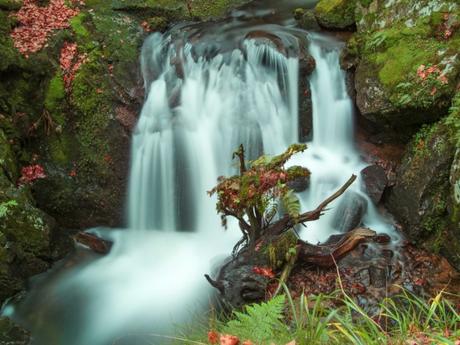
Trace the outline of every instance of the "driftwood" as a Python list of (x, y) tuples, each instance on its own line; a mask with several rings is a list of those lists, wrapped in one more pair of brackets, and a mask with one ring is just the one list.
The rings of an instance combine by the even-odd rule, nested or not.
[(103, 239), (93, 234), (85, 232), (78, 232), (73, 238), (75, 242), (85, 246), (89, 248), (96, 253), (101, 254), (105, 254), (109, 253), (113, 244), (112, 242)]
[[(304, 263), (308, 263), (325, 268), (334, 266), (336, 262), (362, 243), (376, 240), (380, 242), (385, 240), (377, 236), (376, 232), (366, 228), (358, 228), (343, 235), (337, 236), (335, 240), (326, 243), (322, 245), (313, 245), (299, 240), (298, 245), (298, 259)], [(391, 239), (387, 238), (388, 242)]]
[(282, 218), (276, 222), (272, 224), (264, 231), (266, 235), (270, 236), (276, 236), (294, 227), (298, 223), (303, 223), (311, 221), (318, 220), (322, 216), (328, 205), (339, 197), (354, 183), (356, 179), (356, 175), (352, 175), (348, 181), (338, 190), (336, 192), (326, 199), (313, 210), (304, 213), (299, 216), (298, 219), (294, 219), (290, 216), (286, 215)]

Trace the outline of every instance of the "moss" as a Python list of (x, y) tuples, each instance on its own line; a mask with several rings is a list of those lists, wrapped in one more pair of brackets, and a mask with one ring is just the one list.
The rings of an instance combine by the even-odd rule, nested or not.
[(21, 8), (23, 0), (0, 0), (0, 9), (5, 10), (11, 11), (13, 10), (17, 10)]
[(85, 40), (89, 38), (90, 38), (90, 34), (88, 30), (86, 28), (84, 24), (86, 17), (87, 17), (85, 13), (81, 13), (76, 16), (70, 19), (70, 25), (72, 29), (76, 36), (77, 40)]
[(64, 99), (66, 94), (62, 74), (59, 70), (51, 80), (50, 80), (46, 94), (44, 104), (46, 109), (51, 112), (54, 112), (60, 108), (61, 104)]
[(291, 248), (295, 248), (298, 238), (294, 231), (288, 231), (277, 238), (264, 247), (262, 251), (266, 256), (272, 268), (278, 268), (282, 266), (286, 262), (289, 251)]
[(315, 13), (319, 23), (324, 26), (328, 28), (334, 28), (343, 29), (352, 26), (355, 22), (355, 18), (356, 0), (320, 0), (315, 8)]
[(87, 168), (89, 174), (95, 168), (99, 169), (102, 174), (106, 167), (103, 157), (108, 153), (109, 145), (105, 136), (104, 132), (109, 123), (109, 115), (111, 111), (111, 100), (109, 92), (110, 89), (106, 75), (106, 66), (103, 65), (102, 53), (96, 50), (89, 54), (87, 61), (78, 72), (75, 77), (71, 99), (71, 102), (75, 110), (80, 113), (77, 131), (77, 137), (82, 155), (82, 168)]

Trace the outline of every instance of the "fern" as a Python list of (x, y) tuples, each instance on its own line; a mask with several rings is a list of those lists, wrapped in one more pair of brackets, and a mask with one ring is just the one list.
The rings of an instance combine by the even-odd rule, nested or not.
[(16, 200), (9, 200), (9, 201), (1, 203), (0, 204), (0, 218), (2, 218), (8, 215), (9, 212), (12, 207), (18, 206), (18, 204)]
[(280, 295), (264, 303), (258, 304), (254, 304), (250, 306), (246, 306), (244, 312), (233, 312), (235, 319), (228, 322), (224, 328), (224, 332), (237, 336), (241, 339), (254, 341), (254, 343), (262, 345), (267, 344), (279, 334), (286, 330), (286, 325), (282, 323), (283, 317), (283, 312), (285, 304), (285, 295)]
[(290, 216), (294, 219), (298, 218), (300, 214), (300, 202), (298, 198), (292, 190), (289, 190), (283, 197), (282, 201), (285, 209), (289, 215)]

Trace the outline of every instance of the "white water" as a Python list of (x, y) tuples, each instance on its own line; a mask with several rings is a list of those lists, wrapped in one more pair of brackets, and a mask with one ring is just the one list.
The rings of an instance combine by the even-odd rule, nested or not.
[[(298, 59), (285, 57), (273, 48), (246, 41), (242, 49), (216, 56), (207, 60), (203, 58), (193, 59), (191, 44), (176, 52), (169, 38), (156, 34), (147, 39), (142, 50), (142, 66), (147, 96), (133, 140), (129, 204), (129, 231), (115, 231), (110, 235), (115, 244), (110, 254), (88, 265), (69, 271), (42, 297), (50, 306), (39, 319), (54, 319), (56, 329), (67, 318), (61, 334), (48, 334), (38, 321), (28, 318), (27, 307), (15, 317), (32, 326), (39, 345), (48, 344), (57, 337), (59, 345), (107, 345), (115, 337), (130, 331), (149, 329), (160, 333), (170, 332), (172, 323), (186, 320), (192, 310), (201, 310), (207, 304), (211, 289), (202, 276), (212, 270), (212, 265), (228, 254), (240, 235), (236, 223), (230, 223), (230, 229), (224, 233), (215, 210), (215, 201), (205, 193), (214, 186), (219, 175), (230, 174), (236, 170), (231, 161), (232, 151), (242, 142), (253, 159), (263, 153), (280, 154), (288, 145), (297, 141), (298, 125)], [(298, 156), (292, 163), (309, 167), (313, 173), (310, 190), (302, 194), (302, 202), (305, 210), (313, 207), (364, 166), (353, 147), (352, 104), (345, 90), (344, 75), (338, 64), (340, 44), (320, 36), (313, 36), (309, 51), (317, 61), (317, 68), (311, 79), (314, 114), (314, 138), (307, 153)], [(338, 231), (331, 226), (336, 204), (320, 222), (312, 223), (300, 234), (311, 242), (323, 241)], [(370, 204), (364, 223), (376, 230), (388, 231), (388, 227)], [(9, 308), (6, 313), (15, 314), (14, 308)], [(183, 60), (182, 68), (173, 64)], [(353, 187), (359, 192), (359, 183)]]

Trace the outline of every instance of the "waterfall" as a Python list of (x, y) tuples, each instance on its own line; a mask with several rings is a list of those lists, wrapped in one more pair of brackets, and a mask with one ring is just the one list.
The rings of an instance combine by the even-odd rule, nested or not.
[(156, 33), (145, 42), (142, 52), (142, 68), (147, 96), (134, 136), (133, 141), (129, 204), (129, 227), (135, 229), (219, 231), (219, 221), (215, 212), (214, 202), (206, 194), (216, 183), (218, 176), (231, 174), (235, 171), (231, 159), (233, 151), (242, 143), (247, 149), (249, 159), (255, 159), (263, 153), (274, 154), (281, 152), (291, 143), (295, 142), (298, 130), (297, 121), (297, 111), (298, 58), (287, 58), (273, 47), (250, 40), (244, 42), (242, 49), (216, 55), (210, 58), (193, 56), (193, 45), (187, 44), (180, 50), (169, 44), (170, 38)]
[[(98, 345), (112, 344), (115, 337), (130, 333), (149, 331), (171, 333), (173, 323), (187, 321), (191, 311), (207, 307), (212, 290), (202, 276), (212, 270), (212, 263), (221, 263), (239, 237), (236, 221), (230, 223), (228, 232), (222, 231), (214, 200), (205, 193), (215, 185), (218, 176), (236, 173), (236, 168), (232, 163), (232, 153), (241, 143), (245, 145), (250, 159), (263, 154), (279, 154), (298, 139), (298, 58), (283, 53), (267, 41), (243, 40), (236, 49), (197, 54), (196, 43), (177, 42), (169, 35), (154, 34), (145, 41), (141, 56), (146, 98), (133, 138), (128, 208), (129, 230), (93, 231), (115, 242), (109, 255), (49, 275), (42, 283), (39, 278), (26, 300), (17, 305), (9, 305), (3, 312), (33, 331), (35, 344)], [(345, 86), (345, 76), (339, 65), (340, 43), (323, 36), (310, 34), (310, 54), (316, 59), (317, 67), (310, 79), (313, 100), (314, 126), (313, 140), (306, 152), (295, 157), (291, 164), (306, 166), (312, 171), (311, 188), (300, 195), (303, 209), (311, 209), (364, 166), (353, 146), (352, 127), (353, 108)], [(333, 223), (339, 206), (337, 201), (320, 221), (311, 223), (299, 234), (311, 242), (322, 241), (339, 231)], [(355, 184), (353, 192), (363, 196), (368, 204), (363, 222), (375, 230), (389, 232), (389, 228), (361, 190), (359, 184)]]

